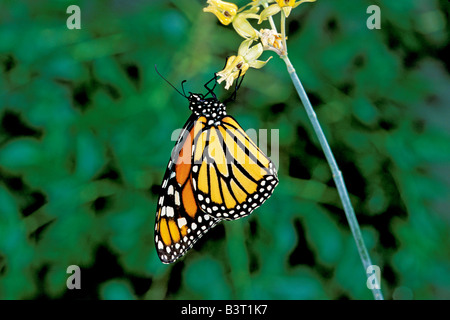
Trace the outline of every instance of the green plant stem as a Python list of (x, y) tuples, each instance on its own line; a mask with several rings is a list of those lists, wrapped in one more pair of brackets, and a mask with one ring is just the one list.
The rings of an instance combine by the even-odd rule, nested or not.
[[(333, 178), (337, 187), (338, 192), (352, 233), (363, 265), (365, 273), (372, 264), (371, 260), (363, 239), (360, 228), (345, 185), (341, 171), (339, 169), (335, 159), (315, 113), (299, 78), (294, 68), (287, 55), (286, 39), (285, 34), (285, 18), (282, 11), (281, 28), (285, 55), (279, 55), (286, 64), (288, 72), (299, 96), (305, 108), (325, 155), (332, 172)], [(371, 289), (375, 299), (378, 300), (383, 300), (383, 296), (380, 288), (377, 278), (375, 276), (374, 288)]]
[(285, 21), (286, 19), (283, 11), (281, 11), (281, 18), (280, 25), (282, 38), (283, 44), (283, 54), (279, 56), (282, 57), (283, 55), (287, 57), (287, 49), (285, 25)]
[[(356, 243), (357, 248), (364, 267), (365, 272), (372, 263), (369, 254), (365, 245), (355, 213), (350, 201), (348, 193), (340, 170), (339, 169), (331, 150), (306, 93), (287, 55), (280, 56), (286, 64), (288, 72), (299, 96), (304, 106), (323, 150), (332, 172), (333, 178), (337, 187), (349, 225)], [(383, 296), (381, 290), (375, 288), (371, 290), (376, 300), (383, 300)], [(380, 285), (375, 278), (375, 286), (380, 288)]]

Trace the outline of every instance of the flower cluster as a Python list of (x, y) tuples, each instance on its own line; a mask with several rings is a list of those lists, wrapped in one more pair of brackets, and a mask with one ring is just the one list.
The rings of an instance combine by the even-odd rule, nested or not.
[[(317, 0), (253, 0), (249, 3), (241, 8), (233, 3), (220, 0), (207, 0), (208, 6), (202, 11), (213, 13), (223, 25), (228, 25), (231, 23), (236, 32), (245, 39), (240, 46), (237, 54), (228, 58), (225, 68), (216, 74), (219, 76), (218, 83), (225, 81), (225, 88), (229, 89), (233, 83), (239, 76), (243, 76), (249, 68), (261, 68), (269, 61), (271, 57), (265, 61), (257, 60), (265, 50), (271, 50), (282, 56), (287, 54), (286, 49), (286, 38), (284, 28), (284, 19), (290, 15), (292, 9), (305, 2), (313, 2)], [(249, 19), (256, 20), (259, 25), (264, 21), (269, 20), (272, 29), (264, 29), (256, 30), (249, 21)], [(282, 26), (281, 34), (277, 31), (272, 17), (281, 12)], [(264, 8), (258, 15), (261, 6)], [(257, 43), (252, 46), (255, 41)]]

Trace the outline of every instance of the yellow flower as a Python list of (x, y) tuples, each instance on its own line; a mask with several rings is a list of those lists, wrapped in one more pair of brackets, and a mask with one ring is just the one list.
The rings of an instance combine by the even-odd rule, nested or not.
[(221, 71), (216, 74), (220, 77), (218, 80), (218, 84), (225, 80), (226, 82), (225, 89), (229, 89), (233, 83), (239, 76), (243, 76), (250, 67), (258, 69), (263, 67), (272, 57), (265, 61), (257, 60), (263, 51), (263, 47), (260, 43), (249, 48), (253, 41), (253, 39), (248, 39), (242, 42), (238, 50), (238, 55), (229, 57), (226, 64), (225, 68)]
[(210, 5), (202, 10), (205, 12), (210, 12), (216, 15), (216, 16), (222, 24), (227, 25), (231, 22), (232, 22), (233, 18), (236, 16), (238, 8), (235, 4), (219, 0), (209, 0), (206, 2)]
[(257, 37), (258, 33), (247, 20), (248, 19), (252, 18), (253, 19), (259, 19), (259, 15), (255, 14), (260, 9), (256, 7), (255, 7), (238, 14), (234, 17), (232, 24), (237, 33), (244, 38), (248, 39), (252, 38), (252, 39)]
[(276, 0), (276, 1), (280, 7), (286, 7), (290, 6), (291, 7), (295, 5), (296, 0)]
[(271, 2), (275, 2), (275, 0), (252, 0), (252, 6), (255, 7), (253, 6), (258, 6), (267, 4)]
[(282, 34), (278, 33), (271, 29), (261, 29), (260, 32), (260, 39), (264, 50), (271, 50), (275, 52), (280, 55), (282, 55), (284, 51), (284, 47), (282, 39)]
[(258, 33), (251, 25), (246, 19), (259, 19), (259, 15), (255, 14), (258, 12), (259, 8), (255, 7), (245, 11), (238, 13), (238, 8), (235, 4), (219, 0), (209, 0), (206, 2), (210, 5), (202, 10), (205, 12), (210, 12), (216, 15), (216, 16), (222, 24), (227, 25), (231, 23), (238, 34), (243, 37), (247, 39), (252, 38), (256, 38), (258, 35)]
[(305, 2), (314, 2), (317, 0), (299, 0), (301, 1), (293, 0), (276, 0), (276, 3), (271, 5), (263, 10), (260, 15), (260, 18), (258, 23), (260, 23), (264, 20), (265, 20), (270, 16), (272, 16), (278, 13), (282, 10), (283, 10), (285, 16), (287, 17), (289, 16), (292, 9)]

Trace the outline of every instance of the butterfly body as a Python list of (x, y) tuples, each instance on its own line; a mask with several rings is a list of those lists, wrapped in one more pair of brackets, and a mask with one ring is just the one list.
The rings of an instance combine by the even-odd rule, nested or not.
[(205, 99), (200, 95), (191, 93), (188, 99), (190, 103), (189, 106), (190, 110), (196, 115), (205, 117), (209, 126), (213, 125), (220, 125), (220, 121), (226, 114), (226, 106), (221, 102), (215, 98), (209, 98)]
[(159, 257), (163, 263), (172, 263), (185, 254), (198, 239), (222, 220), (234, 220), (249, 215), (271, 195), (278, 181), (275, 167), (268, 157), (259, 149), (240, 126), (237, 121), (226, 113), (226, 106), (215, 97), (207, 98), (200, 94), (191, 94), (187, 97), (192, 114), (185, 124), (172, 152), (163, 180), (161, 193), (158, 202), (155, 225), (155, 246)]

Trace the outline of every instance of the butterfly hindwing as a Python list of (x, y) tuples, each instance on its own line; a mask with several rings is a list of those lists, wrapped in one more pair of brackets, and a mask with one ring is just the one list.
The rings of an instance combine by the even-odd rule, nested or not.
[(195, 136), (194, 142), (192, 175), (196, 200), (201, 209), (215, 218), (229, 220), (239, 219), (250, 214), (264, 202), (272, 193), (278, 182), (276, 171), (272, 162), (255, 144), (235, 120), (231, 116), (226, 116), (216, 125), (205, 128), (200, 135)]

